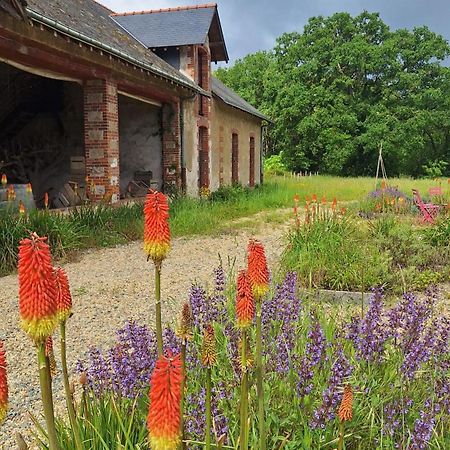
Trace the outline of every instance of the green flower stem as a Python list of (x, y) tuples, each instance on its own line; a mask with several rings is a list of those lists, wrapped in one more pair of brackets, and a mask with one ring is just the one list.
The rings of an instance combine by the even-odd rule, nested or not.
[(155, 301), (156, 323), (156, 332), (157, 338), (158, 356), (163, 355), (163, 346), (162, 331), (161, 308), (161, 261), (155, 263)]
[(259, 450), (266, 450), (266, 434), (265, 425), (264, 402), (263, 374), (262, 353), (262, 299), (256, 302), (256, 381), (257, 387), (258, 409), (259, 435)]
[(339, 437), (338, 446), (338, 450), (343, 450), (344, 438), (344, 422), (340, 422), (339, 425)]
[(62, 321), (60, 324), (60, 333), (61, 355), (61, 362), (63, 375), (63, 379), (66, 398), (66, 402), (69, 418), (70, 423), (74, 434), (75, 442), (75, 446), (77, 450), (83, 450), (83, 448), (81, 440), (74, 407), (73, 402), (69, 381), (67, 365), (66, 338), (66, 322)]
[(59, 450), (56, 432), (54, 414), (52, 394), (49, 377), (49, 368), (47, 365), (45, 353), (45, 343), (43, 342), (38, 344), (37, 349), (38, 356), (39, 372), (41, 395), (47, 429), (49, 444), (49, 450)]
[(247, 431), (248, 413), (248, 384), (247, 361), (247, 331), (242, 329), (242, 344), (241, 349), (242, 353), (241, 358), (242, 372), (241, 395), (241, 405), (240, 418), (241, 422), (240, 427), (240, 450), (248, 450), (248, 435)]
[(186, 351), (187, 343), (185, 339), (183, 339), (181, 350), (181, 355), (182, 369), (183, 377), (181, 385), (181, 391), (180, 414), (180, 426), (181, 442), (180, 449), (184, 450), (187, 448), (185, 440), (184, 425), (184, 415), (185, 399), (186, 373)]
[(205, 450), (211, 450), (211, 429), (212, 425), (211, 406), (211, 367), (209, 367), (205, 370), (207, 371), (206, 376), (207, 377), (206, 382), (206, 423), (205, 444)]

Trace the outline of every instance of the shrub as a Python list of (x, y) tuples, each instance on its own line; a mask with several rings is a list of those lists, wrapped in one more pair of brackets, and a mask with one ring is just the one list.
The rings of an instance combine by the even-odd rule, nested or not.
[(283, 156), (281, 152), (280, 154), (269, 156), (264, 159), (264, 172), (269, 175), (282, 175), (288, 171), (287, 167), (283, 161)]

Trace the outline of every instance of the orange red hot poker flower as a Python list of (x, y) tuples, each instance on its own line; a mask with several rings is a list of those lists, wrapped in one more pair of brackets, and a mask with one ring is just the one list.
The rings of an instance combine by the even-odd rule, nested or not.
[(47, 337), (51, 335), (57, 324), (57, 292), (51, 259), (50, 250), (45, 237), (40, 237), (34, 232), (30, 238), (24, 239), (19, 244), (18, 266), (19, 286), (19, 306), (21, 321), (21, 328), (37, 343), (43, 342)]
[(70, 317), (72, 306), (72, 301), (69, 284), (68, 278), (66, 272), (61, 268), (55, 268), (54, 271), (57, 293), (56, 301), (57, 307), (57, 316), (59, 321), (62, 322), (66, 321)]
[(8, 408), (8, 393), (7, 372), (7, 366), (6, 359), (3, 342), (0, 340), (0, 424), (5, 420)]
[(150, 404), (147, 422), (149, 433), (150, 447), (154, 450), (176, 450), (180, 443), (180, 415), (181, 387), (183, 378), (181, 358), (179, 354), (174, 357), (171, 354), (167, 357), (161, 355), (158, 360), (151, 378), (150, 399)]
[(144, 249), (150, 259), (151, 257), (154, 262), (160, 262), (165, 259), (170, 249), (170, 232), (168, 220), (169, 218), (169, 208), (167, 198), (163, 193), (155, 191), (150, 191), (147, 196), (144, 208), (145, 223), (144, 226)]
[(248, 277), (252, 290), (253, 295), (255, 300), (258, 301), (262, 299), (269, 289), (269, 273), (264, 248), (261, 242), (254, 240), (250, 240), (248, 246)]
[(338, 412), (339, 420), (342, 422), (348, 421), (352, 419), (353, 394), (352, 388), (350, 385), (346, 385), (344, 389), (344, 393)]
[(237, 325), (241, 328), (247, 328), (252, 323), (255, 313), (255, 306), (252, 291), (248, 277), (246, 271), (243, 270), (239, 272), (237, 283), (236, 313), (237, 317)]

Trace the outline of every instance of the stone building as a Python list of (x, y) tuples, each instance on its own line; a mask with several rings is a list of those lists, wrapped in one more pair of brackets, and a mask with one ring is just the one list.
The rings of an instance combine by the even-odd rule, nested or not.
[(40, 204), (47, 191), (54, 206), (61, 206), (63, 188), (68, 185), (93, 201), (107, 200), (113, 203), (135, 192), (131, 188), (141, 181), (161, 189), (183, 189), (190, 195), (197, 195), (200, 188), (216, 189), (220, 186), (236, 182), (252, 186), (261, 181), (262, 128), (268, 119), (211, 75), (211, 62), (227, 61), (228, 56), (216, 4), (123, 14), (117, 14), (93, 0), (0, 0), (0, 86), (3, 100), (0, 104), (0, 173), (6, 173), (10, 183), (32, 183), (36, 202)]

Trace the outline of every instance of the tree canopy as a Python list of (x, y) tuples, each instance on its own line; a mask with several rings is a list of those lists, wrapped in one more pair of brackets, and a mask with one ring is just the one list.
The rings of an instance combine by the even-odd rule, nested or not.
[(249, 55), (235, 63), (233, 67), (216, 71), (216, 75), (244, 98), (269, 116), (275, 122), (270, 132), (272, 153), (281, 153), (289, 168), (296, 171), (309, 170), (342, 175), (373, 175), (381, 142), (386, 166), (390, 175), (406, 174), (418, 177), (437, 168), (450, 175), (450, 68), (441, 64), (450, 54), (450, 48), (447, 41), (424, 26), (411, 30), (401, 29), (393, 31), (382, 21), (377, 13), (364, 12), (354, 18), (349, 13), (337, 13), (329, 17), (312, 17), (302, 32), (286, 33), (279, 37), (273, 50)]

